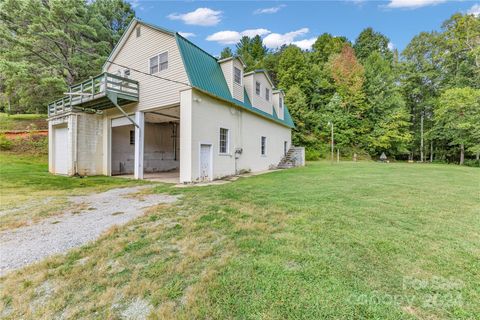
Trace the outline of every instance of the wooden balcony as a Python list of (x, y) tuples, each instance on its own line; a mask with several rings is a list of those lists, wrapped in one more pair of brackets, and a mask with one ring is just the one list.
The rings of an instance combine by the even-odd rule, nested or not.
[(68, 93), (64, 97), (53, 102), (48, 105), (48, 115), (53, 116), (72, 111), (93, 111), (102, 110), (131, 103), (138, 101), (139, 95), (139, 85), (137, 81), (108, 73), (104, 73), (78, 84), (71, 86)]

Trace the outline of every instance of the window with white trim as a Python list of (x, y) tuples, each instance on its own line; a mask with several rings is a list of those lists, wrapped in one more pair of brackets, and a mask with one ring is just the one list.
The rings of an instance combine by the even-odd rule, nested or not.
[(283, 109), (283, 98), (281, 97), (279, 97), (279, 110), (282, 111)]
[(266, 155), (266, 137), (262, 136), (261, 139), (261, 154), (262, 156)]
[(141, 36), (141, 29), (139, 25), (136, 29), (136, 36), (137, 38)]
[(150, 58), (150, 74), (153, 74), (158, 72), (164, 70), (168, 69), (168, 52), (165, 52)]
[(261, 86), (260, 82), (256, 81), (256, 85), (255, 87), (256, 93), (259, 97), (261, 93)]
[(268, 102), (270, 99), (270, 92), (269, 88), (265, 88), (265, 98)]
[(240, 69), (236, 67), (234, 67), (234, 82), (240, 85), (241, 85), (241, 80), (242, 76), (241, 73), (242, 73)]
[(228, 154), (229, 144), (229, 130), (225, 128), (220, 128), (219, 145), (219, 152), (222, 154)]

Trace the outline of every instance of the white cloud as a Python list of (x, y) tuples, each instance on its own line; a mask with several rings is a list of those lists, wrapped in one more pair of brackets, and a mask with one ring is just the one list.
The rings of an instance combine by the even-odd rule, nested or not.
[(217, 32), (211, 35), (206, 38), (207, 41), (213, 41), (218, 42), (222, 44), (234, 44), (238, 42), (243, 36), (253, 37), (257, 35), (263, 36), (271, 33), (269, 30), (261, 28), (257, 29), (250, 29), (240, 32), (228, 30)]
[(197, 36), (193, 33), (189, 32), (178, 32), (181, 36), (185, 38), (193, 37)]
[(296, 41), (294, 41), (291, 43), (297, 46), (303, 50), (310, 50), (312, 46), (315, 42), (318, 39), (314, 37), (312, 38)]
[(480, 15), (480, 4), (474, 4), (469, 10), (467, 13), (476, 16), (474, 17), (479, 17)]
[(388, 49), (392, 51), (395, 49), (395, 45), (391, 42), (389, 42), (388, 45)]
[(263, 8), (256, 9), (253, 13), (256, 14), (271, 14), (276, 13), (284, 7), (287, 6), (283, 4), (275, 7)]
[(269, 48), (277, 48), (283, 45), (292, 43), (297, 37), (304, 35), (309, 32), (309, 28), (301, 28), (301, 29), (283, 34), (273, 33), (272, 33), (265, 37), (263, 41), (264, 45), (268, 47)]
[(180, 20), (189, 25), (208, 26), (212, 26), (216, 25), (221, 21), (221, 17), (222, 11), (218, 11), (207, 8), (198, 8), (194, 11), (182, 14), (173, 13), (167, 16), (170, 20)]
[(390, 0), (390, 2), (385, 6), (388, 8), (409, 8), (414, 9), (426, 6), (435, 5), (441, 3), (446, 2), (446, 0)]

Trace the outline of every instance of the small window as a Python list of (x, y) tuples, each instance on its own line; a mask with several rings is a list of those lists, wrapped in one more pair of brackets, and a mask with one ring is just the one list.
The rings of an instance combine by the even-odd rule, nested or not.
[(158, 72), (164, 70), (168, 69), (168, 52), (164, 52), (164, 53), (158, 55), (151, 58), (150, 59), (150, 74), (153, 74)]
[(222, 154), (226, 154), (228, 153), (229, 135), (229, 130), (224, 128), (220, 128), (219, 147), (219, 152)]
[(266, 155), (266, 137), (262, 136), (261, 139), (261, 154), (262, 156)]
[(255, 91), (256, 89), (256, 94), (260, 96), (261, 88), (260, 82), (257, 81), (256, 84)]
[(270, 92), (269, 88), (265, 88), (265, 98), (268, 102), (270, 99)]
[(279, 109), (282, 110), (283, 108), (283, 101), (282, 97), (279, 97)]
[(159, 57), (160, 71), (168, 69), (168, 52), (167, 52), (160, 54)]
[(134, 145), (135, 143), (135, 132), (134, 130), (130, 130), (130, 145)]
[(150, 74), (153, 74), (158, 72), (159, 71), (158, 66), (158, 56), (157, 56), (150, 58)]
[(136, 36), (137, 38), (140, 37), (141, 33), (141, 29), (139, 25), (136, 29)]
[(241, 85), (241, 70), (239, 68), (235, 67), (234, 68), (234, 82)]

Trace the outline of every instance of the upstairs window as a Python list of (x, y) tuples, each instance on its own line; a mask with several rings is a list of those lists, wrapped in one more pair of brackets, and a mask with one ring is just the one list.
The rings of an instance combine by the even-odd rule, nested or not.
[(136, 36), (137, 38), (140, 37), (141, 33), (141, 29), (139, 25), (136, 29)]
[(261, 139), (261, 155), (264, 156), (266, 155), (266, 137), (262, 136)]
[(257, 81), (256, 84), (255, 91), (256, 89), (256, 93), (259, 97), (261, 92), (261, 87), (260, 82)]
[(270, 99), (270, 92), (269, 88), (265, 88), (265, 98), (268, 102)]
[(153, 74), (158, 72), (164, 70), (168, 69), (168, 52), (165, 52), (150, 58), (150, 74)]
[(279, 97), (279, 109), (282, 110), (283, 108), (283, 98), (281, 97)]
[(219, 147), (219, 152), (222, 154), (226, 154), (228, 153), (229, 143), (229, 130), (225, 128), (220, 128)]
[(241, 85), (241, 70), (239, 68), (235, 67), (234, 68), (234, 82), (240, 85)]

